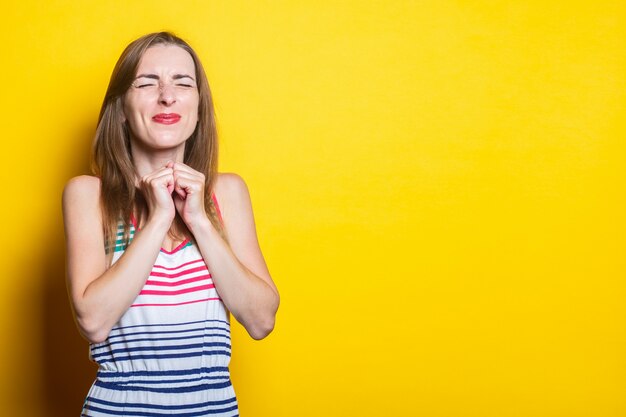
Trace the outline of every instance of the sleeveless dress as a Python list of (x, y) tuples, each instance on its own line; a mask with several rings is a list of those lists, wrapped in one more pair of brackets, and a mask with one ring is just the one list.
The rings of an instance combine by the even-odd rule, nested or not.
[[(207, 267), (196, 245), (187, 239), (170, 252), (161, 248), (149, 277), (137, 298), (111, 331), (106, 341), (90, 345), (90, 358), (99, 365), (97, 376), (85, 401), (81, 416), (97, 417), (106, 416), (143, 416), (147, 417), (169, 415), (184, 417), (201, 416), (238, 417), (238, 406), (228, 369), (231, 353), (229, 315), (216, 290)], [(117, 261), (125, 250), (122, 240), (123, 227), (119, 226), (113, 261)], [(133, 219), (130, 234), (132, 239), (137, 227)]]

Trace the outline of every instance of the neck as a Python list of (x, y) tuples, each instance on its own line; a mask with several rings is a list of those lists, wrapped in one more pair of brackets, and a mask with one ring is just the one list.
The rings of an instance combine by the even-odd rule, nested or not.
[(137, 175), (140, 177), (147, 175), (161, 168), (165, 167), (168, 162), (178, 162), (182, 163), (184, 159), (184, 143), (180, 146), (176, 148), (157, 150), (152, 149), (148, 150), (131, 140), (131, 149), (133, 161)]

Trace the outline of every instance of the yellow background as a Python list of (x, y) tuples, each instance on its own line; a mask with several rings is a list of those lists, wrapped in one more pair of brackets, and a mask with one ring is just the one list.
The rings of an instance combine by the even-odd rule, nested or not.
[(0, 284), (0, 403), (5, 416), (76, 416), (96, 370), (87, 360), (87, 347), (72, 323), (64, 287), (64, 258), (60, 195), (68, 178), (87, 171), (89, 150), (98, 112), (113, 65), (126, 44), (144, 33), (167, 28), (188, 40), (202, 57), (215, 97), (221, 135), (221, 170), (241, 173), (251, 190), (262, 248), (282, 296), (276, 330), (268, 339), (256, 343), (234, 324), (232, 373), (243, 416), (427, 416), (431, 417), (586, 416), (626, 416), (626, 237), (624, 170), (626, 162), (626, 5), (619, 1), (121, 1), (82, 2), (21, 0), (3, 8), (0, 90), (3, 268)]

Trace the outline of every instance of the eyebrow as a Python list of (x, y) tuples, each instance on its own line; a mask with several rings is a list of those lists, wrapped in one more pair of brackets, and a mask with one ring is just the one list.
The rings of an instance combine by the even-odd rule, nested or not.
[(189, 75), (183, 74), (176, 74), (172, 77), (175, 81), (176, 80), (184, 78), (188, 78), (192, 80), (193, 81), (195, 81), (195, 79)]
[[(158, 80), (161, 78), (156, 74), (140, 74), (136, 76), (135, 80), (141, 78), (146, 78)], [(175, 80), (183, 79), (184, 78), (188, 78), (195, 82), (195, 79), (189, 75), (185, 74), (176, 74), (171, 77)]]

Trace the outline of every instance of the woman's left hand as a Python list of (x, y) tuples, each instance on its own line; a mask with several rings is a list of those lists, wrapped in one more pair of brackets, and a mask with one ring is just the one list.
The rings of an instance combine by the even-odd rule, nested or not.
[(184, 164), (171, 162), (167, 166), (173, 168), (174, 184), (174, 193), (173, 197), (176, 209), (179, 214), (187, 226), (191, 231), (202, 222), (207, 221), (207, 216), (204, 203), (205, 193), (204, 187), (205, 185), (205, 175), (195, 170)]

